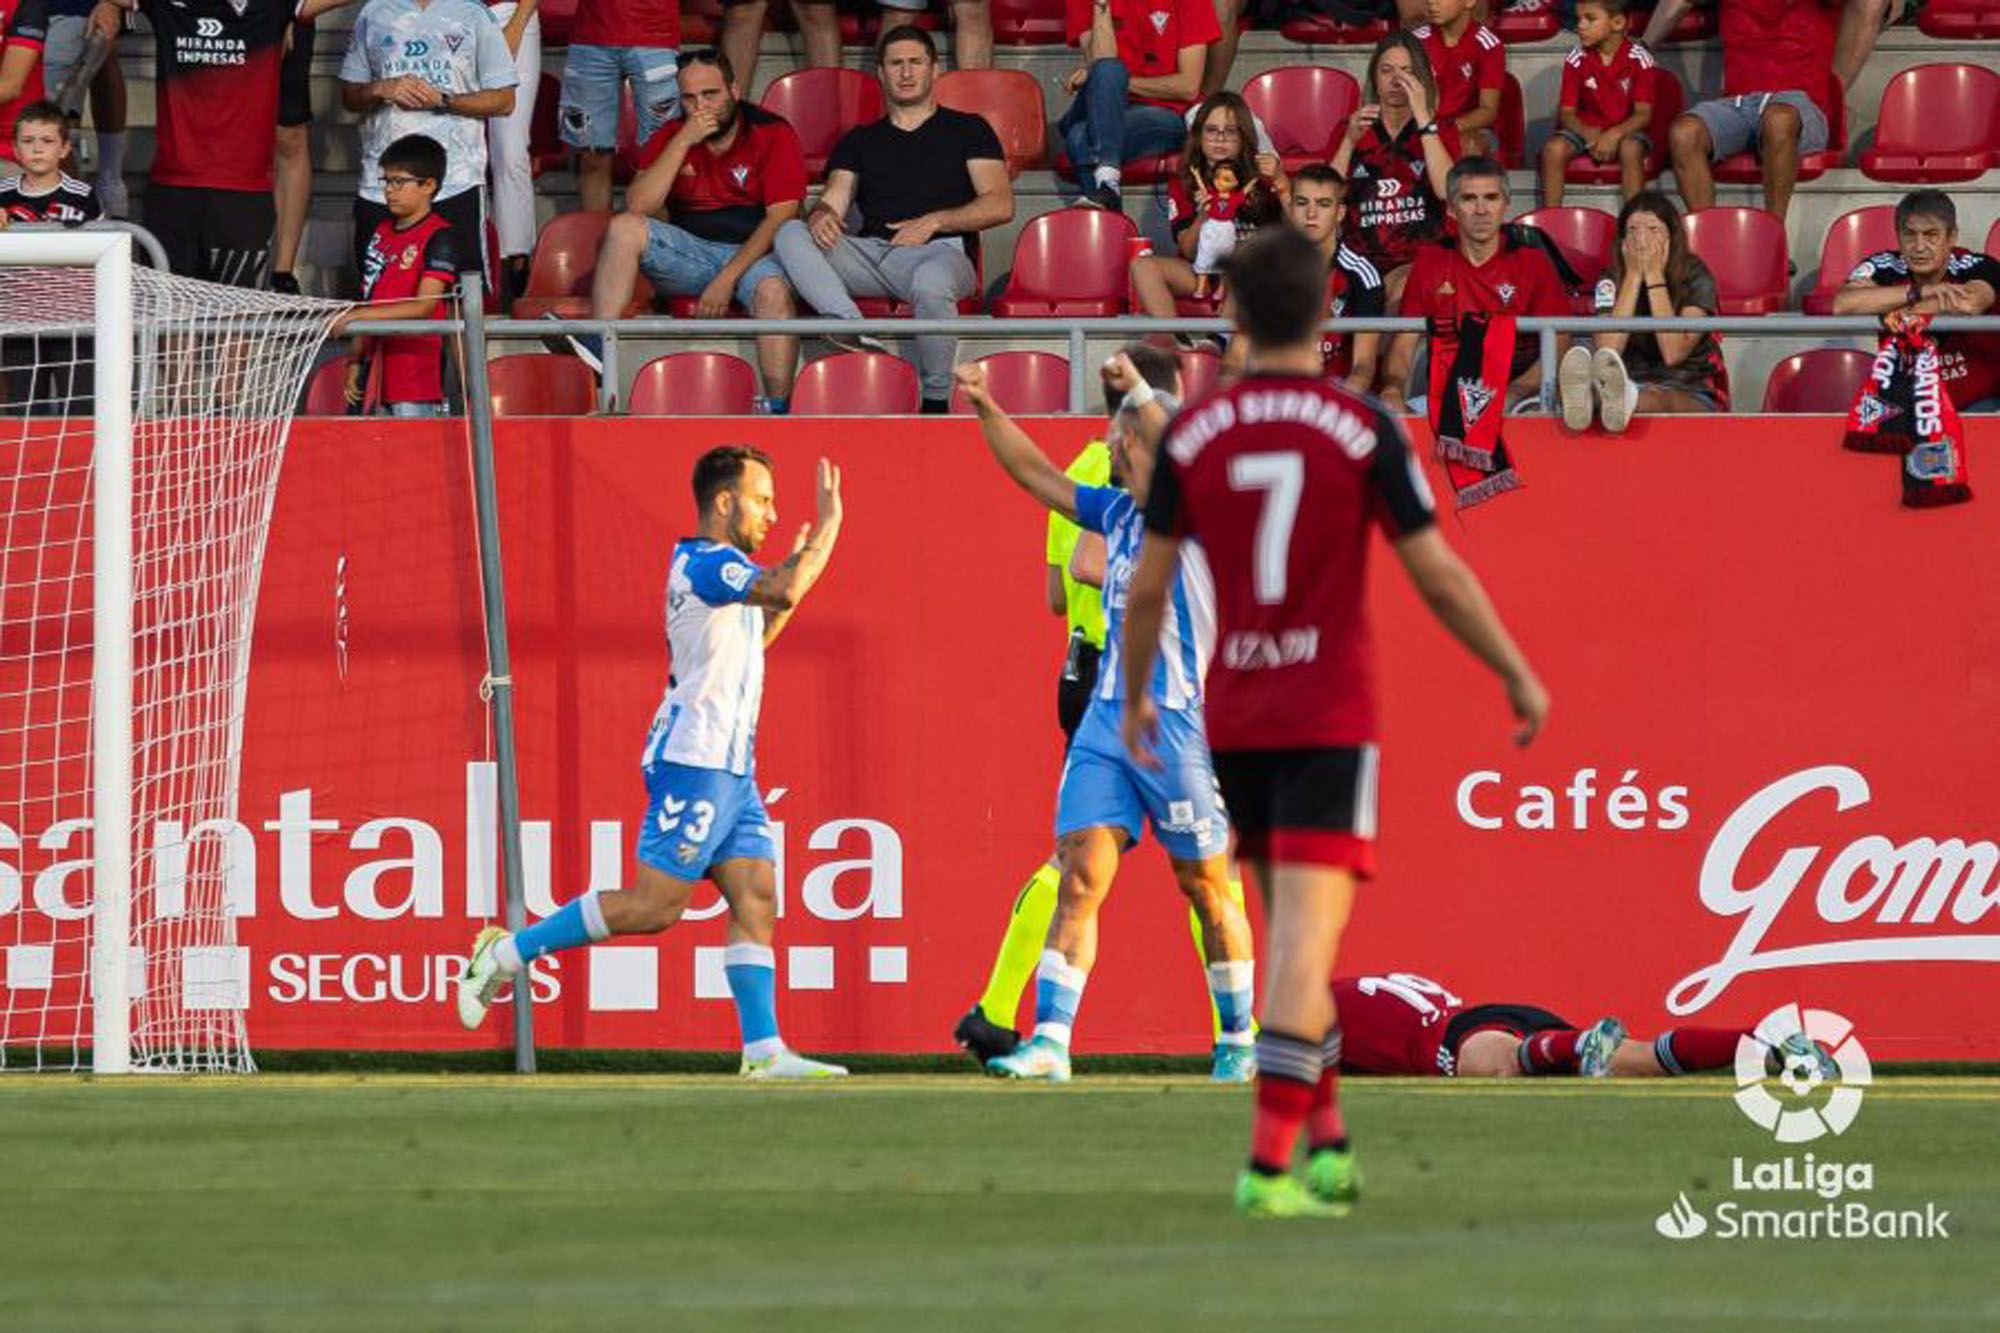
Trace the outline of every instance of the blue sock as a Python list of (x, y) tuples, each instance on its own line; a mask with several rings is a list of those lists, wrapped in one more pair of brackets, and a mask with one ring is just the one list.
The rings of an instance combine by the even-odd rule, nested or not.
[(576, 948), (609, 938), (611, 933), (603, 918), (601, 906), (595, 893), (590, 893), (569, 902), (541, 921), (513, 935), (512, 942), (523, 965), (552, 952)]
[(745, 1057), (752, 1059), (763, 1059), (776, 1054), (784, 1048), (775, 1014), (775, 956), (772, 948), (746, 943), (732, 943), (724, 951), (725, 974), (737, 1011)]
[(1071, 966), (1058, 950), (1044, 950), (1038, 968), (1035, 1037), (1047, 1039), (1067, 1048), (1072, 1042), (1074, 1022), (1088, 975), (1085, 970)]
[(1208, 981), (1219, 1022), (1219, 1041), (1225, 1044), (1249, 1045), (1252, 1041), (1251, 1033), (1254, 987), (1254, 962), (1250, 960), (1213, 962), (1207, 966)]

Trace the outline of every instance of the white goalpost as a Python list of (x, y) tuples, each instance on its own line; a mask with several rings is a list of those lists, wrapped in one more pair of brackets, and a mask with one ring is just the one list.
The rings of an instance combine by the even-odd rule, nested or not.
[(136, 267), (125, 232), (0, 233), (0, 690), (0, 1069), (240, 1071), (253, 1068), (243, 1016), (249, 991), (248, 958), (236, 945), (235, 917), (250, 906), (221, 829), (235, 819), (250, 636), (263, 549), (291, 414), (338, 304), (216, 286)]

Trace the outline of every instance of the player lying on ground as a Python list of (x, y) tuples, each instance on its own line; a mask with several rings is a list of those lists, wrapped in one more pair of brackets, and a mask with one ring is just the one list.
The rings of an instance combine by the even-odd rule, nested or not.
[[(1749, 1029), (1683, 1026), (1668, 1030), (1651, 1040), (1630, 1038), (1620, 1020), (1607, 1016), (1582, 1029), (1542, 1007), (1516, 1003), (1467, 1004), (1439, 983), (1414, 973), (1396, 972), (1383, 975), (1335, 977), (1331, 989), (1343, 1036), (1341, 1072), (1366, 1074), (1457, 1077), (1576, 1076), (1654, 1077), (1680, 1075), (1733, 1067), (1740, 1040), (1756, 1035)], [(1770, 1053), (1771, 1059), (1810, 1058), (1827, 1077), (1834, 1073), (1832, 1058), (1801, 1032), (1786, 1036)]]
[[(1163, 440), (1145, 512), (1146, 534), (1123, 617), (1124, 741), (1136, 763), (1152, 766), (1162, 730), (1151, 693), (1132, 686), (1152, 679), (1160, 653), (1160, 633), (1188, 542), (1199, 540), (1213, 573), (1219, 646), (1206, 697), (1206, 727), (1239, 852), (1268, 902), (1267, 978), (1257, 1046), (1258, 1083), (1250, 1162), (1237, 1183), (1236, 1206), (1253, 1216), (1338, 1216), (1359, 1189), (1336, 1090), (1341, 1039), (1328, 986), (1359, 878), (1372, 875), (1378, 785), (1373, 654), (1364, 607), (1371, 528), (1381, 526), (1425, 602), (1452, 633), (1503, 680), (1525, 744), (1543, 723), (1549, 699), (1472, 574), (1438, 534), (1428, 485), (1399, 425), (1376, 404), (1324, 379), (1318, 338), (1325, 297), (1325, 262), (1312, 242), (1292, 228), (1269, 228), (1250, 239), (1227, 264), (1235, 335), (1247, 341), (1245, 378), (1177, 417)], [(1301, 1130), (1311, 1143), (1305, 1185), (1288, 1174)]]
[(786, 560), (765, 568), (751, 561), (777, 519), (770, 460), (751, 445), (727, 445), (706, 452), (693, 470), (698, 533), (673, 547), (665, 607), (672, 673), (641, 758), (649, 801), (637, 843), (635, 880), (628, 890), (586, 894), (516, 935), (490, 926), (480, 932), (458, 991), (459, 1017), (468, 1029), (479, 1026), (497, 990), (537, 957), (627, 934), (664, 932), (682, 917), (697, 879), (713, 880), (731, 910), (724, 970), (742, 1030), (742, 1074), (757, 1079), (844, 1076), (844, 1067), (805, 1059), (784, 1046), (775, 1015), (774, 919), (776, 846), (755, 780), (753, 744), (762, 695), (765, 653), (824, 570), (842, 526), (840, 470), (822, 458), (818, 471), (817, 524), (802, 527)]
[[(1222, 1081), (1245, 1081), (1252, 1056), (1253, 961), (1249, 922), (1228, 889), (1226, 814), (1220, 806), (1200, 718), (1202, 682), (1213, 642), (1213, 593), (1198, 548), (1191, 547), (1170, 577), (1175, 615), (1155, 625), (1167, 643), (1160, 670), (1130, 687), (1108, 662), (1066, 760), (1059, 790), (1056, 829), (1062, 877), (1037, 976), (1036, 1025), (1031, 1040), (987, 1063), (992, 1072), (1013, 1078), (1067, 1080), (1074, 1022), (1097, 948), (1097, 917), (1124, 851), (1136, 844), (1147, 821), (1168, 854), (1180, 890), (1201, 919), (1211, 994), (1222, 1023), (1214, 1049), (1213, 1076)], [(1118, 433), (1119, 468), (1132, 490), (1080, 485), (1060, 471), (988, 395), (984, 368), (975, 363), (957, 368), (958, 383), (977, 412), (985, 442), (1008, 475), (1037, 501), (1107, 539), (1104, 595), (1108, 644), (1116, 644), (1128, 581), (1143, 530), (1134, 495), (1144, 494), (1153, 470), (1153, 446), (1168, 414), (1159, 394), (1122, 353), (1105, 365), (1106, 382), (1126, 395), (1135, 415)], [(1143, 771), (1126, 756), (1115, 732), (1122, 688), (1145, 691), (1164, 718), (1163, 763)]]
[[(1011, 1053), (1022, 1040), (1013, 1025), (1024, 991), (1044, 949), (1055, 911), (1060, 875), (1059, 859), (1053, 853), (1016, 893), (984, 992), (954, 1028), (953, 1039), (983, 1067), (994, 1057)], [(1085, 533), (1059, 513), (1048, 515), (1049, 605), (1070, 620), (1070, 643), (1058, 689), (1058, 715), (1066, 753), (1084, 717), (1098, 681), (1100, 650), (1104, 640), (1101, 590), (1106, 560), (1104, 539), (1096, 533)], [(1107, 418), (1105, 439), (1091, 442), (1065, 472), (1080, 483), (1126, 486), (1121, 450), (1111, 449), (1135, 415), (1121, 411), (1123, 392), (1105, 386)], [(1143, 377), (1162, 393), (1180, 396), (1179, 364), (1170, 351), (1144, 343), (1131, 343), (1121, 349)], [(1188, 917), (1197, 962), (1207, 976), (1200, 916), (1190, 907)], [(1232, 874), (1227, 885), (1231, 898), (1240, 907), (1244, 896), (1240, 878)], [(1221, 1036), (1221, 1015), (1210, 1003), (1214, 1036)]]

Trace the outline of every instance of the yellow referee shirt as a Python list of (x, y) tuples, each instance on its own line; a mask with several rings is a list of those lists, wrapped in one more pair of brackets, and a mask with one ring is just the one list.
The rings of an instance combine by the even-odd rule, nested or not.
[[(1072, 632), (1081, 631), (1092, 646), (1103, 649), (1105, 637), (1105, 623), (1100, 590), (1075, 580), (1068, 571), (1071, 555), (1083, 530), (1059, 514), (1051, 513), (1048, 519), (1046, 550), (1047, 562), (1060, 570), (1065, 594), (1067, 625)], [(1066, 470), (1066, 475), (1078, 484), (1100, 486), (1110, 483), (1110, 457), (1107, 444), (1100, 439), (1086, 445)]]

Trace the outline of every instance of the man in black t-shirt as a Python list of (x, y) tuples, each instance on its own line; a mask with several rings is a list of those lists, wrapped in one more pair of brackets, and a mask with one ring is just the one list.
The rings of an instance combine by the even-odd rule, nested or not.
[[(823, 315), (845, 319), (863, 318), (854, 298), (888, 298), (910, 305), (917, 319), (952, 318), (960, 300), (978, 292), (978, 232), (1011, 220), (1015, 206), (1001, 143), (989, 123), (977, 115), (938, 107), (932, 94), (938, 63), (934, 40), (922, 29), (903, 25), (885, 33), (878, 47), (878, 67), (889, 110), (883, 119), (852, 130), (834, 146), (823, 196), (805, 219), (788, 222), (778, 232), (774, 248), (797, 294)], [(951, 337), (918, 337), (916, 348), (925, 412), (944, 413), (948, 407), (956, 342)], [(883, 350), (875, 338), (829, 338), (848, 350)], [(849, 206), (859, 210), (859, 230), (848, 232)]]

